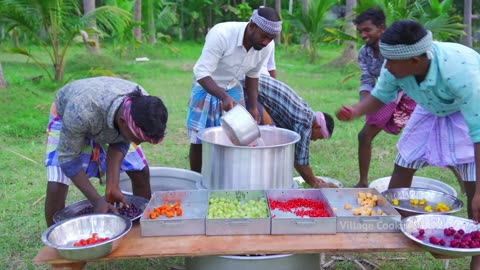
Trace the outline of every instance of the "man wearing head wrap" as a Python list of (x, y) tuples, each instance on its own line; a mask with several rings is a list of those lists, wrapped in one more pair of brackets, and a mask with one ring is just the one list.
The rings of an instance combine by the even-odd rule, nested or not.
[[(396, 21), (385, 31), (380, 40), (380, 51), (386, 60), (379, 79), (370, 97), (352, 106), (343, 106), (336, 114), (340, 120), (347, 121), (375, 111), (384, 104), (394, 99), (398, 88), (404, 89), (405, 93), (417, 102), (417, 106), (406, 126), (397, 145), (398, 153), (389, 188), (406, 187), (410, 186), (415, 172), (421, 167), (430, 166), (444, 167), (451, 166), (455, 168), (463, 179), (468, 201), (468, 216), (476, 220), (480, 220), (480, 184), (476, 184), (475, 180), (480, 178), (480, 55), (475, 51), (461, 44), (432, 41), (432, 33), (416, 22), (408, 20)], [(480, 257), (473, 257), (470, 269), (480, 269)]]
[[(164, 137), (168, 115), (167, 109), (158, 97), (148, 96), (142, 87), (135, 83), (121, 79), (109, 77), (97, 77), (78, 80), (66, 85), (59, 90), (50, 110), (50, 118), (47, 128), (47, 149), (46, 153), (47, 185), (45, 208), (45, 215), (48, 226), (52, 225), (55, 212), (65, 207), (65, 201), (70, 183), (73, 182), (92, 204), (95, 212), (103, 213), (109, 211), (117, 211), (110, 203), (120, 202), (129, 206), (119, 188), (119, 176), (121, 171), (125, 171), (131, 179), (133, 194), (150, 199), (151, 194), (149, 168), (139, 144), (145, 142), (156, 144), (160, 143)], [(106, 176), (105, 199), (101, 197), (90, 182), (88, 178), (95, 177), (101, 179)]]
[(259, 81), (259, 91), (258, 100), (264, 107), (277, 127), (288, 129), (293, 131), (299, 134), (301, 138), (295, 145), (294, 166), (297, 171), (307, 184), (315, 188), (328, 187), (330, 186), (322, 179), (315, 176), (309, 164), (309, 148), (310, 140), (315, 141), (319, 139), (327, 139), (331, 137), (334, 127), (334, 123), (333, 119), (329, 114), (321, 112), (314, 112), (310, 106), (287, 85), (276, 79), (261, 73)]
[(220, 126), (220, 118), (223, 112), (230, 110), (237, 103), (244, 105), (244, 96), (241, 81), (246, 74), (246, 94), (251, 101), (249, 111), (258, 122), (259, 116), (257, 108), (258, 82), (259, 73), (262, 67), (266, 62), (274, 45), (272, 41), (281, 31), (281, 22), (278, 13), (272, 9), (265, 6), (254, 11), (249, 22), (227, 22), (217, 24), (208, 32), (201, 55), (193, 68), (194, 76), (188, 108), (186, 123), (190, 142), (190, 148), (189, 157), (191, 170), (201, 172), (202, 160), (202, 144), (196, 133), (208, 127)]

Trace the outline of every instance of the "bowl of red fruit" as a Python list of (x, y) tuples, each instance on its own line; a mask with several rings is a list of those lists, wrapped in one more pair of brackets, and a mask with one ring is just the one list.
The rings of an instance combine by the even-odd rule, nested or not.
[[(129, 205), (128, 209), (121, 203), (116, 206), (119, 214), (127, 217), (133, 222), (139, 220), (145, 209), (148, 203), (148, 200), (142, 197), (133, 195), (128, 195), (124, 194), (124, 196)], [(53, 222), (57, 223), (66, 219), (93, 213), (93, 207), (89, 200), (83, 200), (71, 204), (60, 210), (55, 213), (53, 217)]]
[(480, 255), (480, 229), (476, 221), (449, 215), (427, 214), (406, 217), (400, 224), (400, 229), (404, 235), (413, 241), (419, 244), (424, 248), (431, 252), (455, 257), (472, 256)]
[(118, 247), (123, 236), (128, 233), (132, 226), (131, 220), (124, 216), (108, 213), (110, 214), (88, 214), (64, 220), (51, 226), (43, 233), (41, 238), (45, 245), (49, 246), (55, 249), (59, 255), (69, 260), (80, 261), (92, 260), (106, 256), (112, 252)]

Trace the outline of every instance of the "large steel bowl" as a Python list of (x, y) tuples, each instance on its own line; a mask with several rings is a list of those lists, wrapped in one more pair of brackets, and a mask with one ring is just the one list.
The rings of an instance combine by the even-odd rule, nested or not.
[[(478, 225), (472, 220), (454, 216), (448, 215), (424, 214), (426, 215), (420, 215), (408, 217), (402, 220), (400, 224), (400, 229), (404, 235), (424, 248), (431, 252), (455, 257), (480, 255), (480, 248), (468, 248), (450, 247), (449, 244), (452, 237), (448, 237), (444, 235), (444, 229), (451, 227), (456, 230), (463, 229), (467, 233), (479, 230)], [(443, 239), (448, 243), (444, 246), (435, 245), (429, 242), (430, 236), (434, 236), (438, 239)], [(419, 235), (419, 229), (423, 229), (425, 232), (424, 236), (419, 239), (415, 237)]]
[[(167, 191), (190, 190), (206, 189), (203, 185), (203, 178), (201, 174), (190, 170), (168, 167), (150, 167), (150, 185), (152, 193), (159, 191)], [(133, 195), (131, 181), (128, 175), (124, 172), (120, 174), (119, 186), (123, 194)]]
[[(411, 187), (423, 188), (432, 190), (439, 191), (449, 194), (457, 198), (457, 193), (455, 189), (449, 185), (441, 181), (429, 178), (418, 176), (414, 176), (412, 182)], [(368, 187), (377, 189), (380, 193), (387, 190), (390, 182), (391, 176), (386, 176), (388, 177), (383, 177), (375, 180), (370, 183)]]
[[(83, 200), (71, 204), (60, 210), (55, 213), (52, 220), (56, 223), (74, 217), (79, 216), (81, 211), (88, 207), (92, 207), (91, 201), (87, 200)], [(135, 217), (131, 218), (131, 222), (139, 220), (145, 209), (148, 203), (147, 199), (139, 196), (131, 195), (124, 195), (126, 200), (130, 204), (134, 204), (139, 209), (139, 213)]]
[[(108, 255), (118, 247), (123, 236), (128, 233), (132, 226), (132, 222), (126, 217), (114, 214), (92, 214), (68, 219), (50, 226), (42, 235), (41, 239), (46, 245), (56, 249), (60, 256), (70, 260), (79, 261), (85, 261), (100, 258)], [(72, 245), (81, 239), (86, 239), (91, 237), (93, 233), (97, 233), (100, 238), (108, 237), (109, 240), (96, 244), (77, 247)]]
[(229, 139), (234, 145), (241, 146), (246, 146), (255, 141), (261, 135), (260, 130), (255, 120), (247, 110), (241, 104), (237, 104), (229, 111), (223, 114), (220, 120), (221, 126)]
[[(463, 202), (458, 198), (446, 193), (422, 188), (397, 188), (393, 189), (389, 189), (381, 193), (403, 217), (415, 215), (432, 213), (439, 214), (451, 214), (459, 211), (463, 206)], [(434, 208), (438, 203), (442, 202), (450, 208), (450, 211), (440, 212), (432, 210), (436, 212), (428, 212), (424, 210), (425, 205), (412, 205), (410, 202), (411, 199), (419, 199), (417, 200), (425, 199), (427, 204)], [(398, 205), (394, 205), (393, 202), (396, 198), (398, 201)]]

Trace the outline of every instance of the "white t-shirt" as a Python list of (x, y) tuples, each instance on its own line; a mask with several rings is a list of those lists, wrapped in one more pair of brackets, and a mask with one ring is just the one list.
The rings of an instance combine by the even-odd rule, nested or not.
[(262, 67), (266, 64), (269, 56), (274, 48), (274, 41), (270, 42), (266, 47), (260, 50), (255, 50), (253, 47), (247, 52), (243, 45), (243, 39), (246, 27), (248, 22), (226, 22), (217, 24), (208, 32), (202, 52), (193, 69), (195, 84), (200, 79), (211, 76), (216, 83), (221, 87), (225, 89), (230, 89), (238, 85), (245, 75), (252, 78), (258, 78)]

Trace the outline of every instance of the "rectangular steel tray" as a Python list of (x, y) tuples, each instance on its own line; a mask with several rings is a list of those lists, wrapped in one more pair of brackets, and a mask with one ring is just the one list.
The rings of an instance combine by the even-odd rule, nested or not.
[[(271, 216), (271, 234), (336, 234), (336, 218), (332, 209), (324, 196), (319, 189), (287, 189), (285, 190), (267, 190), (266, 194), (269, 201), (269, 208)], [(270, 203), (270, 199), (285, 202), (297, 198), (314, 200), (324, 203), (324, 208), (330, 216), (328, 217), (301, 217), (297, 216), (293, 213), (277, 209), (273, 209)], [(307, 209), (306, 207), (291, 209), (296, 210)]]
[[(186, 190), (184, 191), (160, 191), (154, 193), (143, 214), (140, 219), (141, 233), (142, 236), (160, 236), (183, 235), (205, 235), (205, 221), (208, 205), (208, 190)], [(150, 219), (149, 215), (153, 209), (162, 205), (165, 201), (170, 204), (180, 201), (183, 212), (182, 216), (168, 218), (164, 216), (158, 217), (155, 219)]]
[[(337, 218), (337, 233), (342, 232), (398, 232), (400, 229), (400, 225), (401, 216), (377, 190), (373, 188), (343, 188), (339, 189), (333, 188), (325, 188), (320, 190), (322, 191), (330, 205), (333, 209)], [(373, 195), (377, 195), (378, 199), (377, 206), (373, 207), (374, 211), (381, 209), (385, 215), (367, 216), (357, 216), (352, 214), (352, 209), (359, 208), (360, 206), (357, 201), (357, 196), (359, 192), (369, 192)], [(348, 210), (344, 209), (345, 204), (349, 203), (353, 208)]]
[[(270, 213), (268, 213), (268, 217), (264, 218), (208, 218), (208, 212), (207, 210), (206, 227), (206, 235), (239, 235), (270, 234)], [(209, 190), (209, 198), (225, 198), (231, 200), (238, 200), (241, 204), (251, 200), (257, 201), (262, 199), (266, 201), (266, 195), (264, 190), (238, 190), (234, 191), (228, 190)]]

